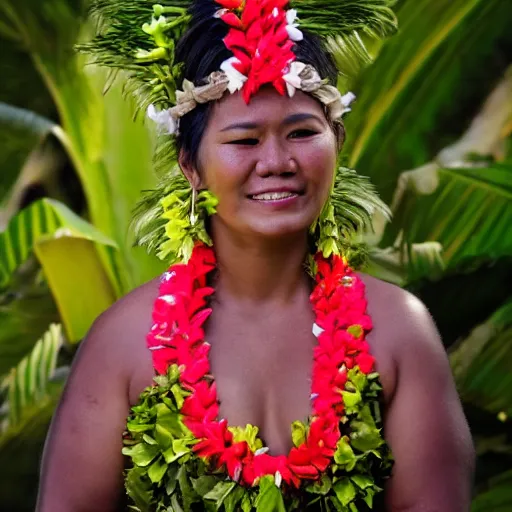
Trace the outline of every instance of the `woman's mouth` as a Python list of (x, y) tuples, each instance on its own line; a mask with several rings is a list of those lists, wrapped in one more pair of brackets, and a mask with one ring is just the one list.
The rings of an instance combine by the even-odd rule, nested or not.
[(251, 199), (259, 201), (277, 201), (286, 199), (298, 196), (299, 194), (295, 192), (267, 192), (263, 193), (250, 196)]

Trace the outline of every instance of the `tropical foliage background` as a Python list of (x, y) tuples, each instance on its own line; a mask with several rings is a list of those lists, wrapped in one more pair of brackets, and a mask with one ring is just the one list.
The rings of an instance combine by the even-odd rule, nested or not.
[[(441, 331), (474, 437), (478, 456), (473, 512), (512, 511), (512, 228), (512, 11), (509, 0), (400, 0), (397, 5), (400, 33), (383, 44), (370, 41), (373, 64), (362, 69), (355, 65), (339, 84), (358, 93), (358, 102), (347, 122), (348, 141), (342, 158), (350, 165), (371, 178), (395, 213), (391, 224), (377, 218), (369, 272), (413, 291), (427, 304)], [(89, 35), (92, 28), (84, 19), (88, 0), (0, 0), (0, 295), (0, 506), (1, 510), (33, 511), (39, 462), (46, 430), (76, 348), (95, 318), (117, 298), (162, 271), (162, 263), (131, 247), (129, 219), (140, 191), (155, 185), (151, 169), (153, 134), (140, 120), (133, 121), (133, 105), (124, 99), (119, 81), (83, 61), (73, 50), (73, 45)]]

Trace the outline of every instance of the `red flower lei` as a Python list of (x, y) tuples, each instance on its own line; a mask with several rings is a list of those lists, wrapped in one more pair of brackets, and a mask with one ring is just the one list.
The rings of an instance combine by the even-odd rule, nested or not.
[(210, 346), (204, 339), (203, 325), (212, 310), (206, 307), (206, 298), (215, 291), (206, 285), (206, 276), (216, 266), (214, 250), (198, 243), (188, 264), (174, 264), (163, 277), (153, 312), (154, 324), (147, 338), (148, 346), (152, 353), (155, 370), (160, 374), (165, 374), (169, 366), (175, 364), (179, 366), (181, 386), (191, 393), (184, 401), (180, 411), (188, 428), (199, 441), (194, 447), (195, 452), (219, 468), (224, 467), (232, 479), (248, 486), (255, 485), (261, 476), (279, 474), (286, 483), (299, 487), (302, 480), (317, 480), (331, 463), (340, 437), (339, 423), (344, 419), (343, 393), (347, 379), (347, 370), (357, 366), (365, 375), (374, 371), (374, 359), (369, 353), (369, 347), (363, 336), (372, 328), (371, 319), (366, 313), (365, 285), (340, 257), (334, 256), (327, 260), (319, 254), (315, 258), (317, 266), (316, 285), (310, 298), (316, 317), (314, 331), (318, 338), (318, 344), (315, 348), (312, 378), (312, 395), (313, 403), (308, 432), (305, 441), (297, 447), (293, 447), (287, 455), (276, 456), (252, 451), (247, 441), (236, 441), (226, 421), (217, 419), (219, 409), (215, 383), (211, 375), (208, 355)]
[(286, 91), (286, 84), (282, 76), (287, 73), (290, 64), (296, 58), (292, 50), (294, 43), (290, 39), (286, 28), (287, 24), (285, 7), (289, 0), (215, 0), (222, 8), (219, 12), (219, 17), (231, 28), (224, 40), (226, 46), (239, 61), (233, 66), (247, 78), (242, 91), (244, 100), (248, 102), (251, 96), (257, 92), (263, 84), (272, 84), (279, 93), (284, 95)]

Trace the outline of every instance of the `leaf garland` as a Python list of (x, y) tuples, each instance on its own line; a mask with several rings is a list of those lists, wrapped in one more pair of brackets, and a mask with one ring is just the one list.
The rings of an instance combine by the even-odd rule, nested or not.
[[(347, 405), (346, 416), (340, 426), (342, 433), (334, 457), (334, 462), (319, 481), (309, 483), (297, 491), (282, 484), (278, 487), (274, 476), (266, 475), (253, 487), (246, 487), (226, 478), (225, 471), (214, 469), (193, 453), (193, 447), (198, 441), (183, 423), (183, 417), (180, 413), (180, 402), (190, 393), (179, 384), (180, 369), (175, 365), (171, 365), (167, 374), (155, 377), (155, 385), (144, 390), (138, 404), (132, 408), (124, 438), (123, 454), (130, 458), (133, 466), (127, 470), (125, 485), (128, 494), (133, 502), (133, 509), (141, 512), (175, 510), (191, 511), (198, 510), (229, 512), (240, 510), (247, 512), (289, 511), (300, 510), (313, 503), (321, 503), (336, 510), (356, 510), (364, 504), (371, 510), (374, 496), (380, 491), (392, 465), (392, 458), (382, 435), (382, 423), (379, 411), (379, 400), (381, 389), (377, 372), (366, 376), (356, 368), (349, 370), (344, 396)], [(310, 425), (294, 423), (293, 430), (306, 432)]]

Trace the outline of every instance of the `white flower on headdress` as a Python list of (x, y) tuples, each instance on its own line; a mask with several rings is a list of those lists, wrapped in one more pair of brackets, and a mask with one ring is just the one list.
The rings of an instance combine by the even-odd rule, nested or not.
[(353, 92), (349, 92), (342, 96), (341, 97), (341, 103), (343, 107), (342, 114), (342, 115), (346, 113), (351, 111), (350, 105), (356, 99), (356, 95)]
[(177, 130), (177, 122), (170, 114), (169, 110), (157, 111), (154, 105), (150, 104), (147, 110), (147, 116), (157, 124), (159, 128), (165, 133), (173, 135)]
[(300, 89), (301, 83), (300, 73), (303, 71), (306, 66), (303, 62), (293, 61), (290, 66), (289, 72), (282, 76), (285, 81), (289, 97), (293, 97), (296, 89)]
[(247, 79), (247, 77), (234, 68), (233, 64), (241, 62), (235, 57), (231, 57), (223, 62), (220, 67), (221, 69), (226, 75), (229, 81), (228, 84), (228, 89), (231, 94), (241, 89)]
[(287, 32), (290, 39), (295, 42), (303, 40), (303, 33), (297, 28), (299, 24), (294, 22), (297, 18), (297, 12), (295, 9), (291, 9), (286, 12), (287, 27), (286, 28)]

